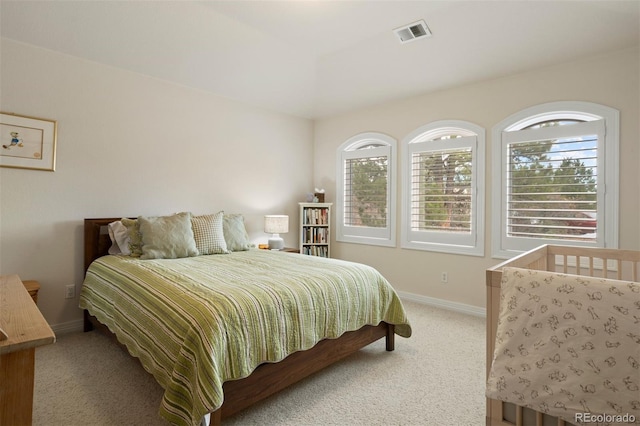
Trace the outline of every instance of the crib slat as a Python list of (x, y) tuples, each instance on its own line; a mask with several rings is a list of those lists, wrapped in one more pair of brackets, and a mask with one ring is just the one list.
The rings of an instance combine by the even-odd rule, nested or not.
[(518, 405), (516, 405), (516, 426), (523, 426), (523, 407)]
[(543, 413), (538, 411), (536, 411), (536, 426), (543, 426)]
[(622, 261), (623, 260), (619, 259), (617, 261), (617, 278), (618, 280), (622, 280)]

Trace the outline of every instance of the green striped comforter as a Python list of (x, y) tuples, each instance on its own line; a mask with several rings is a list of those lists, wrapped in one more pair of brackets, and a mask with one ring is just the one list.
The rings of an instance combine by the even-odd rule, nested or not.
[(201, 256), (182, 259), (144, 260), (119, 256), (106, 256), (95, 261), (88, 269), (80, 297), (80, 307), (86, 309), (108, 327), (165, 389), (160, 414), (174, 424), (197, 425), (203, 415), (220, 407), (223, 401), (222, 382), (247, 377), (260, 363), (280, 361), (293, 352), (308, 349), (324, 338), (334, 338), (367, 324), (375, 325), (383, 321), (396, 325), (395, 332), (401, 336), (410, 337), (411, 329), (399, 298), (383, 276), (370, 266), (338, 260), (259, 250), (252, 250), (223, 255)]

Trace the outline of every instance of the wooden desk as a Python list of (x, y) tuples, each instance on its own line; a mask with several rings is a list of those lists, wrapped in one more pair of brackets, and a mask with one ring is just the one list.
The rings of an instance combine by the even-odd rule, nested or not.
[(9, 337), (5, 340), (0, 340), (0, 425), (31, 425), (32, 419), (35, 361), (35, 347), (55, 343), (55, 335), (35, 304), (27, 290), (17, 275), (0, 276), (0, 327)]

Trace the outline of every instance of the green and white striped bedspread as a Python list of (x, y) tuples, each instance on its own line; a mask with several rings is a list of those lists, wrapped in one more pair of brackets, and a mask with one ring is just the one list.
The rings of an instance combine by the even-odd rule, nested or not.
[(173, 424), (196, 425), (205, 414), (219, 408), (223, 401), (222, 385), (225, 381), (247, 377), (260, 363), (280, 361), (293, 352), (309, 349), (324, 338), (335, 338), (366, 325), (376, 325), (383, 321), (396, 325), (395, 332), (409, 338), (411, 330), (402, 305), (393, 288), (379, 272), (369, 266), (339, 260), (259, 250), (251, 250), (222, 255), (201, 256), (182, 259), (144, 260), (119, 256), (107, 256), (94, 261), (87, 272), (80, 298), (80, 307), (86, 309), (108, 327), (165, 389), (160, 414)]

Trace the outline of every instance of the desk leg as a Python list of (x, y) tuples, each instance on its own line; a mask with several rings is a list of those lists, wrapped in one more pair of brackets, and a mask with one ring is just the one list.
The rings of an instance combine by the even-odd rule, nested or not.
[(0, 424), (5, 425), (32, 425), (32, 419), (34, 382), (35, 360), (35, 348), (31, 348), (25, 350), (3, 354), (0, 358)]

